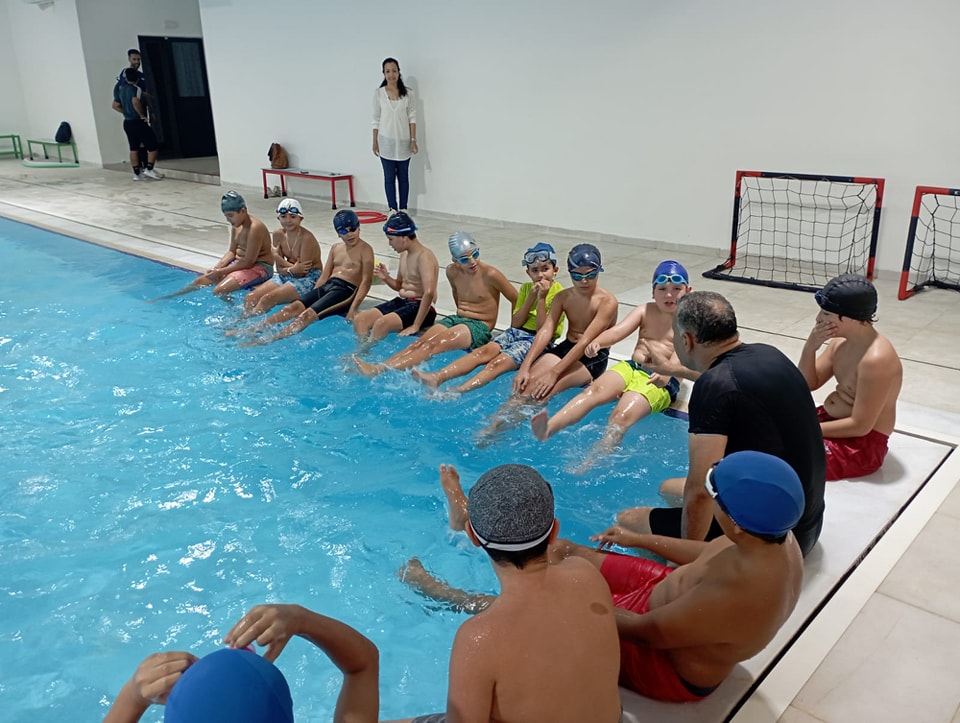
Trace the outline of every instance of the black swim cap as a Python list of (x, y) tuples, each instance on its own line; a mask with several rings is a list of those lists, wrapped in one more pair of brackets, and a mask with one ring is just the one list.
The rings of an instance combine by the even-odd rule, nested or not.
[(825, 311), (861, 321), (872, 321), (877, 309), (877, 293), (873, 284), (863, 276), (858, 274), (848, 273), (834, 278), (814, 295), (818, 304)]

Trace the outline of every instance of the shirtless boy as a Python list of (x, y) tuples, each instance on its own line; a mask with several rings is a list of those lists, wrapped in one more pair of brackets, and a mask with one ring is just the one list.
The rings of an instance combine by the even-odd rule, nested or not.
[(417, 228), (412, 219), (406, 212), (401, 211), (392, 215), (382, 227), (391, 248), (399, 254), (399, 266), (396, 278), (392, 277), (384, 264), (379, 263), (373, 271), (386, 285), (398, 293), (397, 297), (356, 315), (353, 324), (354, 329), (361, 341), (361, 349), (365, 351), (392, 332), (402, 336), (414, 335), (433, 324), (437, 314), (432, 304), (436, 301), (439, 265), (435, 254), (421, 243), (416, 236)]
[[(568, 561), (571, 556), (585, 558), (599, 568), (614, 595), (621, 652), (620, 684), (645, 696), (669, 702), (693, 702), (708, 696), (729, 674), (736, 664), (756, 655), (767, 646), (795, 608), (800, 592), (803, 573), (802, 555), (792, 531), (804, 509), (804, 491), (797, 475), (786, 462), (765, 453), (745, 451), (728, 455), (711, 468), (704, 483), (725, 536), (706, 542), (640, 534), (615, 526), (594, 537), (601, 549), (614, 545), (647, 549), (678, 565), (674, 568), (643, 558), (599, 551), (561, 540), (550, 549), (550, 561)], [(415, 566), (410, 584), (425, 594), (443, 600), (457, 600), (461, 608), (471, 612), (484, 607), (490, 596), (475, 596), (434, 579), (420, 566)]]
[[(886, 455), (888, 438), (895, 426), (896, 404), (902, 383), (902, 365), (896, 351), (888, 339), (878, 333), (873, 324), (877, 303), (876, 288), (865, 277), (855, 274), (844, 274), (831, 280), (815, 295), (820, 308), (815, 325), (804, 345), (798, 365), (811, 390), (817, 390), (832, 378), (836, 378), (836, 387), (817, 410), (825, 445), (828, 481), (866, 475), (880, 469)], [(817, 356), (817, 351), (828, 342), (826, 349)]]
[(273, 253), (270, 234), (263, 223), (248, 213), (243, 196), (232, 190), (224, 194), (221, 201), (221, 210), (231, 227), (231, 239), (229, 249), (215, 265), (184, 288), (160, 298), (165, 299), (187, 294), (208, 286), (214, 285), (213, 293), (225, 298), (239, 289), (249, 289), (269, 279), (273, 273)]
[(453, 262), (446, 267), (446, 276), (451, 288), (457, 312), (442, 318), (411, 345), (380, 363), (365, 362), (354, 355), (353, 360), (362, 375), (372, 377), (390, 369), (402, 370), (418, 365), (437, 354), (458, 349), (475, 349), (489, 342), (497, 319), (500, 296), (504, 296), (512, 305), (517, 297), (517, 291), (499, 270), (479, 260), (480, 251), (473, 236), (459, 230), (450, 236), (448, 244)]
[[(490, 424), (477, 435), (478, 444), (489, 444), (496, 433), (515, 426), (524, 419), (531, 404), (542, 405), (557, 393), (574, 386), (583, 386), (600, 377), (606, 369), (609, 351), (603, 347), (592, 357), (586, 356), (586, 349), (601, 333), (615, 325), (618, 307), (616, 296), (598, 285), (598, 274), (603, 271), (599, 249), (590, 244), (577, 244), (568, 253), (567, 267), (574, 285), (556, 294), (550, 309), (513, 381), (513, 394), (495, 414)], [(565, 341), (550, 347), (554, 332), (562, 315), (566, 315), (568, 328)]]
[[(450, 503), (450, 526), (465, 531), (472, 544), (483, 548), (490, 558), (501, 587), (500, 596), (488, 599), (484, 610), (460, 625), (451, 650), (446, 716), (424, 716), (413, 721), (522, 721), (526, 723), (616, 723), (621, 711), (617, 679), (619, 649), (613, 603), (602, 577), (590, 563), (576, 557), (549, 564), (546, 550), (558, 534), (559, 523), (554, 516), (554, 498), (550, 485), (531, 466), (507, 463), (485, 472), (466, 496), (453, 465), (440, 466), (441, 482)], [(423, 591), (433, 580), (414, 559), (404, 572), (404, 581)]]
[(276, 274), (272, 279), (272, 283), (266, 283), (251, 291), (244, 300), (245, 314), (249, 316), (263, 314), (278, 304), (291, 302), (313, 289), (321, 275), (323, 264), (319, 243), (313, 233), (302, 226), (303, 214), (299, 202), (291, 197), (280, 201), (277, 210), (280, 227), (273, 232), (273, 251)]
[(579, 421), (597, 406), (619, 399), (609, 418), (606, 433), (586, 459), (588, 463), (600, 455), (608, 453), (618, 445), (629, 427), (649, 414), (663, 411), (675, 400), (679, 389), (679, 382), (675, 377), (663, 376), (644, 368), (642, 364), (647, 355), (647, 342), (652, 341), (672, 345), (673, 333), (672, 324), (677, 302), (689, 289), (688, 274), (685, 268), (676, 261), (668, 260), (659, 264), (653, 274), (653, 300), (637, 307), (615, 326), (599, 334), (585, 349), (587, 357), (595, 357), (601, 349), (607, 348), (627, 337), (632, 331), (638, 331), (637, 342), (631, 359), (622, 361), (604, 373), (550, 418), (545, 408), (531, 419), (531, 425), (535, 436), (543, 442), (556, 432)]
[[(453, 389), (457, 393), (467, 392), (481, 387), (503, 374), (516, 369), (520, 366), (530, 349), (538, 327), (539, 320), (546, 318), (554, 297), (562, 290), (561, 284), (555, 280), (557, 265), (556, 252), (550, 244), (539, 243), (526, 251), (523, 258), (523, 265), (531, 281), (522, 284), (514, 304), (510, 328), (497, 335), (493, 340), (435, 372), (429, 373), (414, 369), (410, 375), (433, 391), (446, 381), (464, 375), (485, 364), (481, 371), (469, 380)], [(554, 340), (562, 333), (563, 318), (554, 332)]]
[(336, 231), (341, 240), (331, 248), (321, 276), (313, 289), (259, 324), (250, 328), (247, 332), (257, 332), (268, 326), (290, 322), (272, 337), (262, 338), (249, 344), (264, 344), (299, 333), (316, 321), (335, 315), (345, 316), (350, 322), (372, 283), (374, 256), (372, 247), (360, 238), (360, 223), (356, 213), (351, 210), (341, 210), (335, 216), (333, 222)]

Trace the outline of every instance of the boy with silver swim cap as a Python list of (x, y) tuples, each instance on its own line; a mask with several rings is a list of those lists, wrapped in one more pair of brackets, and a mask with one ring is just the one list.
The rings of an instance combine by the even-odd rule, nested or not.
[[(466, 374), (481, 366), (485, 366), (479, 373), (451, 391), (462, 393), (482, 387), (500, 375), (519, 368), (530, 349), (538, 327), (538, 320), (546, 318), (555, 296), (563, 289), (555, 279), (557, 268), (556, 254), (551, 244), (539, 243), (525, 251), (523, 264), (531, 280), (522, 284), (514, 304), (510, 327), (499, 334), (486, 344), (459, 358), (436, 372), (428, 373), (413, 368), (411, 375), (418, 381), (432, 390), (436, 390), (443, 382)], [(562, 333), (563, 317), (554, 332), (554, 340)]]
[(187, 286), (171, 294), (159, 298), (166, 299), (186, 294), (208, 286), (214, 286), (213, 293), (224, 298), (241, 289), (250, 289), (272, 278), (274, 267), (273, 251), (270, 233), (262, 222), (249, 214), (245, 201), (238, 192), (232, 190), (222, 195), (221, 210), (231, 227), (231, 238), (228, 250), (217, 263)]
[(501, 294), (513, 305), (517, 297), (517, 291), (499, 270), (479, 260), (480, 250), (474, 238), (466, 232), (457, 231), (447, 239), (452, 261), (446, 268), (445, 272), (457, 305), (457, 313), (441, 318), (410, 346), (380, 363), (372, 363), (361, 360), (356, 354), (352, 357), (359, 372), (365, 376), (374, 377), (389, 369), (407, 369), (418, 365), (438, 353), (455, 349), (476, 349), (490, 341), (497, 318)]
[[(811, 390), (817, 390), (835, 376), (837, 385), (817, 410), (826, 453), (827, 481), (870, 475), (881, 467), (887, 453), (889, 436), (895, 428), (896, 405), (902, 384), (902, 365), (896, 350), (888, 339), (878, 333), (874, 326), (878, 295), (873, 284), (863, 276), (851, 273), (837, 276), (814, 295), (820, 309), (815, 324), (804, 345), (798, 365)], [(818, 355), (818, 351), (825, 343), (827, 347)]]
[[(293, 723), (293, 702), (287, 681), (274, 663), (292, 636), (300, 636), (319, 647), (345, 675), (336, 705), (339, 720), (377, 721), (379, 712), (378, 681), (379, 656), (376, 645), (346, 624), (296, 605), (270, 604), (253, 607), (228, 633), (223, 641), (230, 646), (199, 658), (186, 651), (167, 651), (150, 655), (141, 663), (133, 677), (124, 685), (104, 719), (104, 723), (135, 723), (153, 703), (165, 704), (164, 719), (165, 723), (207, 723), (212, 721)], [(251, 650), (254, 643), (267, 647), (262, 656)]]
[(534, 436), (544, 441), (557, 432), (583, 419), (593, 408), (616, 400), (616, 405), (609, 417), (603, 437), (584, 458), (577, 471), (582, 474), (600, 458), (612, 452), (620, 443), (629, 427), (650, 414), (662, 412), (675, 401), (680, 388), (679, 379), (668, 375), (660, 375), (644, 366), (650, 345), (673, 347), (673, 322), (677, 302), (689, 289), (689, 275), (684, 267), (674, 260), (665, 260), (655, 268), (652, 279), (652, 301), (637, 306), (620, 322), (598, 335), (584, 350), (588, 358), (597, 355), (601, 349), (609, 348), (635, 331), (640, 330), (631, 359), (620, 362), (605, 372), (551, 417), (545, 408), (530, 419)]
[(272, 233), (276, 274), (270, 282), (262, 285), (248, 294), (244, 301), (245, 316), (259, 315), (282, 303), (289, 303), (313, 289), (322, 274), (323, 263), (319, 244), (313, 233), (302, 226), (304, 216), (300, 203), (294, 198), (284, 198), (277, 206), (277, 217), (281, 226)]
[(382, 303), (373, 308), (361, 312), (355, 317), (353, 326), (360, 342), (359, 354), (364, 353), (390, 333), (397, 333), (401, 336), (412, 336), (431, 326), (436, 318), (436, 311), (432, 305), (436, 302), (439, 263), (433, 252), (419, 241), (415, 221), (405, 212), (401, 211), (391, 215), (383, 226), (383, 231), (391, 248), (399, 254), (399, 266), (396, 277), (391, 276), (385, 265), (381, 263), (374, 268), (375, 275), (398, 294), (394, 299)]
[[(566, 559), (555, 564), (548, 562), (547, 549), (558, 533), (552, 488), (535, 469), (523, 464), (505, 464), (483, 473), (466, 496), (453, 465), (440, 465), (441, 483), (449, 503), (451, 527), (465, 531), (472, 543), (487, 552), (502, 589), (499, 597), (481, 596), (470, 611), (483, 611), (461, 624), (451, 652), (447, 713), (456, 710), (459, 719), (486, 720), (495, 700), (500, 719), (545, 721), (570, 720), (615, 723), (621, 715), (617, 679), (619, 648), (610, 593), (598, 571), (582, 559)], [(404, 568), (403, 580), (422, 593), (453, 602), (471, 597), (433, 579), (415, 558)], [(415, 723), (444, 720), (443, 714), (414, 718)], [(503, 650), (522, 650), (524, 655), (504, 656)]]

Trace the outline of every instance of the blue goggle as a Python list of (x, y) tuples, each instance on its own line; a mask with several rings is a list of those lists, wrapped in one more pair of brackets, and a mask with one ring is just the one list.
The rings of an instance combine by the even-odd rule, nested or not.
[(338, 227), (335, 227), (337, 234), (342, 236), (357, 230), (359, 226), (342, 226)]
[(298, 215), (302, 215), (301, 210), (296, 206), (287, 206), (289, 207), (278, 208), (277, 211), (278, 216), (284, 216), (288, 214)]
[(475, 249), (472, 253), (461, 256), (455, 257), (456, 261), (461, 264), (467, 264), (471, 261), (479, 258), (480, 253), (479, 249)]
[(556, 258), (554, 254), (546, 250), (539, 250), (535, 251), (529, 251), (524, 254), (523, 259), (523, 265), (528, 266), (541, 261), (547, 261), (556, 264)]
[(580, 273), (572, 270), (568, 270), (570, 276), (573, 281), (578, 281), (592, 279), (597, 278), (600, 272), (599, 268), (585, 273)]
[(688, 281), (682, 275), (674, 273), (669, 275), (665, 274), (661, 274), (655, 277), (653, 281), (653, 285), (663, 285), (669, 283), (680, 285), (687, 285)]

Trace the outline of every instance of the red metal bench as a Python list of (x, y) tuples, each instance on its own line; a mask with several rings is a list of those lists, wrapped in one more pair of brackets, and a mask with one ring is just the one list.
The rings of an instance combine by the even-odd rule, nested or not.
[(332, 209), (336, 209), (336, 181), (347, 181), (349, 190), (350, 202), (351, 207), (355, 206), (353, 183), (353, 175), (333, 172), (314, 172), (289, 169), (263, 168), (262, 172), (264, 198), (269, 198), (268, 175), (274, 175), (280, 178), (281, 196), (287, 196), (286, 177), (292, 177), (303, 178), (330, 182), (332, 202)]

